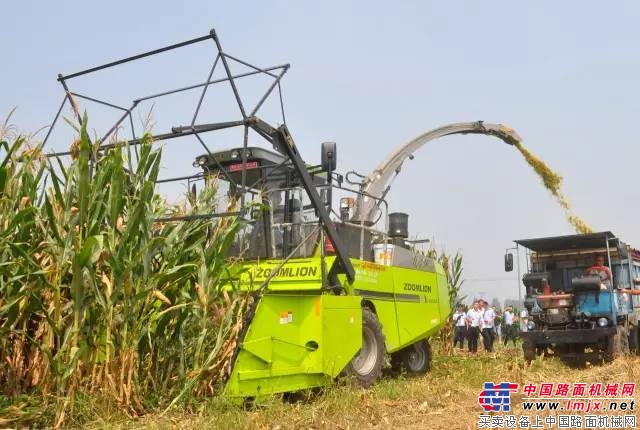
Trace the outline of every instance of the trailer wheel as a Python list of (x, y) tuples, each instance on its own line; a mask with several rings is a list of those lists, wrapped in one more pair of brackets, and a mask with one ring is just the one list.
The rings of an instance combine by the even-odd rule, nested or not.
[(432, 356), (430, 344), (426, 338), (409, 346), (402, 350), (403, 360), (404, 366), (409, 374), (418, 375), (427, 373), (430, 369)]
[(380, 375), (384, 361), (386, 351), (384, 337), (382, 331), (382, 327), (376, 315), (369, 308), (362, 308), (362, 348), (349, 364), (346, 369), (347, 375), (351, 377), (361, 386), (366, 388), (373, 384)]

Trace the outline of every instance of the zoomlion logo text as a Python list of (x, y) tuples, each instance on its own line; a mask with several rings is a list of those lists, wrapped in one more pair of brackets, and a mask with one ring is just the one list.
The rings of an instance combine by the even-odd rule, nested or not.
[(519, 384), (506, 382), (502, 382), (499, 384), (495, 384), (492, 382), (484, 382), (484, 390), (479, 393), (478, 400), (479, 404), (483, 407), (484, 411), (492, 411), (497, 412), (502, 411), (506, 412), (510, 411), (510, 393), (517, 393)]
[(414, 291), (426, 293), (431, 293), (431, 286), (411, 283), (404, 283), (404, 290), (407, 291)]
[[(318, 267), (312, 266), (303, 266), (301, 267), (283, 267), (276, 273), (274, 277), (289, 277), (293, 278), (298, 277), (313, 277), (317, 275)], [(260, 267), (255, 269), (255, 278), (266, 278), (272, 275), (272, 269), (268, 268), (262, 268)]]

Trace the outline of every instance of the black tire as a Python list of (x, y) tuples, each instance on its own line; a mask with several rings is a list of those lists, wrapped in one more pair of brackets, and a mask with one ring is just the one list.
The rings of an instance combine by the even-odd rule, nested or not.
[(390, 355), (390, 356), (391, 375), (396, 376), (400, 375), (402, 373), (404, 365), (403, 364), (403, 357), (402, 350), (399, 351), (391, 354)]
[(630, 352), (629, 336), (629, 332), (627, 328), (623, 326), (620, 326), (621, 352), (624, 356), (624, 354), (628, 355)]
[(421, 375), (427, 373), (431, 368), (432, 353), (430, 345), (427, 339), (423, 339), (403, 349), (402, 352), (403, 365), (409, 375)]
[(616, 333), (608, 337), (607, 347), (605, 352), (604, 357), (605, 362), (611, 362), (616, 358), (621, 355), (623, 348), (621, 336), (622, 331), (622, 327), (618, 325)]
[(382, 332), (382, 327), (376, 315), (369, 308), (362, 308), (362, 327), (363, 331), (362, 348), (351, 361), (347, 366), (346, 372), (349, 377), (361, 387), (367, 388), (373, 384), (381, 374), (386, 352), (384, 336)]
[(639, 331), (637, 326), (631, 325), (630, 324), (629, 334), (628, 339), (629, 337), (629, 348), (631, 353), (640, 353), (639, 348)]
[(529, 363), (534, 360), (535, 360), (536, 356), (537, 349), (535, 344), (528, 342), (524, 341), (522, 346), (523, 348), (523, 352), (524, 358), (527, 363)]

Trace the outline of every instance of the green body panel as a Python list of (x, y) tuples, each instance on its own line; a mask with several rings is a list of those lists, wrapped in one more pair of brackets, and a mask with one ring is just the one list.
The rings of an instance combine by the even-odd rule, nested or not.
[[(325, 385), (340, 373), (362, 347), (362, 305), (373, 309), (382, 325), (387, 352), (392, 353), (435, 334), (444, 323), (449, 311), (448, 291), (445, 273), (440, 265), (434, 263), (434, 271), (381, 265), (351, 258), (356, 272), (354, 284), (349, 285), (344, 277), (340, 279), (347, 295), (336, 295), (323, 289), (323, 265), (320, 257), (291, 260), (281, 266), (281, 260), (244, 263), (241, 267), (230, 268), (230, 273), (235, 273), (235, 281), (229, 281), (229, 286), (243, 290), (257, 290), (274, 271), (278, 270), (263, 290), (253, 318), (241, 345), (226, 387), (226, 394), (232, 397), (255, 397)], [(325, 267), (331, 267), (334, 257), (325, 257)]]
[(356, 279), (353, 285), (353, 294), (362, 296), (368, 305), (372, 306), (382, 325), (386, 343), (387, 352), (391, 353), (432, 335), (442, 326), (449, 313), (448, 291), (446, 277), (441, 266), (436, 264), (434, 272), (382, 265), (358, 260), (352, 260), (356, 271)]
[(254, 317), (242, 342), (230, 377), (226, 386), (226, 393), (232, 397), (257, 397), (275, 393), (293, 391), (324, 385), (341, 372), (360, 348), (362, 336), (362, 320), (360, 298), (351, 296), (273, 294), (266, 294), (260, 298)]

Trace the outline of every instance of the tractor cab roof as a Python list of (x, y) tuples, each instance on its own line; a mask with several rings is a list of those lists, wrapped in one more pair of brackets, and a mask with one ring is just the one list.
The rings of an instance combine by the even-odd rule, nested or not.
[(618, 245), (619, 239), (610, 231), (604, 231), (595, 233), (548, 237), (544, 238), (523, 239), (514, 241), (518, 244), (535, 252), (542, 253), (561, 251), (582, 251), (605, 248), (607, 247), (607, 240), (612, 248)]

